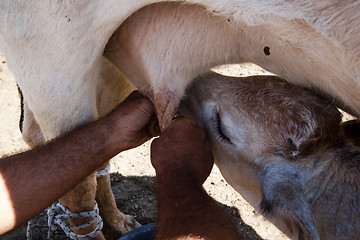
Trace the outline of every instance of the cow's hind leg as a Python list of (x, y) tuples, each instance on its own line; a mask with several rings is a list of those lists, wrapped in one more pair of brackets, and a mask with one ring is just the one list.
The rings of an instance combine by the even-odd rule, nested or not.
[[(73, 212), (88, 211), (94, 208), (94, 204), (96, 191), (96, 183), (95, 174), (91, 174), (73, 189), (66, 194), (61, 202)], [(32, 112), (29, 108), (27, 104), (26, 100), (24, 100), (22, 106), (22, 111), (23, 115), (21, 124), (23, 138), (26, 143), (31, 147), (35, 147), (43, 144), (46, 142), (43, 134), (37, 121), (36, 121)], [(77, 234), (86, 234), (90, 232), (97, 227), (97, 222), (95, 222), (90, 226), (80, 231), (73, 231)], [(78, 220), (70, 220), (70, 223), (74, 225), (83, 223), (89, 220), (89, 218)], [(104, 239), (101, 232), (95, 239)]]
[[(118, 210), (116, 204), (114, 196), (112, 193), (110, 179), (110, 174), (105, 175), (97, 177), (97, 182), (96, 201), (98, 202), (101, 216), (103, 217), (103, 222), (104, 224), (103, 229), (103, 233), (107, 240), (114, 239), (118, 239), (121, 235), (125, 233), (141, 226), (135, 219), (133, 216), (127, 215)], [(106, 164), (103, 166), (106, 167)]]
[[(96, 198), (100, 209), (100, 213), (103, 218), (104, 222), (103, 232), (107, 240), (108, 239), (116, 239), (121, 235), (140, 226), (140, 224), (136, 222), (134, 217), (124, 214), (117, 209), (116, 202), (111, 190), (110, 177), (108, 174), (97, 178), (97, 189)], [(113, 64), (104, 58), (103, 61), (103, 68), (101, 73), (102, 77), (102, 81), (97, 88), (97, 102), (96, 100), (97, 111), (100, 117), (105, 115), (113, 109), (127, 97), (135, 88), (133, 84), (128, 80), (123, 75)], [(105, 163), (103, 167), (107, 167)]]
[[(84, 213), (85, 216), (87, 212), (91, 212), (94, 208), (95, 204), (96, 184), (96, 173), (92, 173), (81, 182), (59, 199), (61, 203), (69, 209), (73, 213)], [(93, 232), (95, 236), (91, 239), (100, 240), (105, 239), (101, 231), (101, 227), (100, 223), (96, 220), (91, 223), (92, 220), (97, 218), (88, 217), (84, 217), (78, 218), (74, 217), (69, 219), (69, 223), (73, 226), (86, 226), (83, 228), (77, 229), (73, 229), (72, 232), (78, 235), (85, 235), (89, 234)]]
[[(29, 108), (25, 98), (23, 102), (23, 120), (22, 124), (23, 133), (23, 137), (30, 147), (34, 147), (45, 143), (47, 139), (52, 139), (69, 127), (68, 121), (72, 120), (74, 112), (87, 114), (86, 120), (95, 119), (97, 115), (104, 116), (121, 102), (135, 87), (128, 81), (104, 59), (103, 65), (104, 67), (101, 73), (103, 81), (98, 81), (97, 93), (96, 108), (91, 108), (81, 107), (81, 104), (76, 104), (76, 102), (85, 102), (87, 107), (95, 100), (88, 94), (83, 95), (77, 99), (72, 97), (72, 105), (65, 104), (59, 111), (62, 117), (55, 117), (55, 119), (59, 119), (57, 127), (54, 132), (54, 121), (49, 120), (47, 115), (43, 115), (37, 116), (42, 124), (39, 124), (33, 113)], [(94, 208), (95, 196), (96, 190), (98, 190), (98, 198), (101, 217), (104, 219), (104, 227), (106, 234), (109, 238), (116, 237), (139, 226), (133, 217), (125, 215), (117, 209), (113, 195), (112, 195), (109, 176), (100, 177), (98, 182), (99, 186), (96, 188), (96, 181), (94, 176), (90, 176), (69, 192), (62, 198), (61, 202), (73, 212), (84, 211), (89, 211)], [(88, 233), (97, 226), (95, 222), (89, 227), (75, 233), (79, 234)], [(76, 224), (87, 221), (78, 219), (74, 221), (71, 220), (72, 224)], [(48, 100), (42, 102), (52, 105), (55, 101)], [(96, 238), (103, 239), (102, 233)], [(89, 92), (82, 88), (83, 92)], [(70, 107), (76, 107), (75, 111)], [(45, 129), (46, 134), (45, 135), (43, 129)]]
[[(58, 99), (56, 94), (51, 94), (52, 86), (42, 86), (42, 94), (37, 93), (36, 89), (22, 88), (24, 96), (24, 105), (23, 136), (25, 141), (32, 147), (43, 144), (47, 141), (65, 133), (80, 124), (83, 124), (97, 118), (95, 99), (96, 99), (93, 84), (81, 84), (81, 86), (74, 86), (78, 83), (73, 83), (73, 86), (67, 86), (64, 84), (53, 87), (57, 90), (56, 93), (66, 93), (70, 89), (74, 88), (78, 89), (77, 95), (65, 96), (61, 99)], [(94, 172), (62, 197), (60, 202), (73, 213), (82, 212), (87, 212), (93, 210), (95, 204), (96, 186), (96, 178)], [(86, 227), (82, 230), (75, 229), (73, 232), (79, 234), (88, 234), (92, 228), (96, 228), (98, 224), (96, 220), (88, 227)], [(81, 224), (89, 220), (88, 219), (78, 219), (70, 220), (71, 225)], [(104, 239), (101, 230), (94, 239)], [(42, 96), (40, 98), (35, 96)], [(65, 224), (68, 223), (64, 220)]]

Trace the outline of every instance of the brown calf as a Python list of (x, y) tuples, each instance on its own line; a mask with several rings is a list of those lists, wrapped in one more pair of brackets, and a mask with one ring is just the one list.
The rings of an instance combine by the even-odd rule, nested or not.
[(216, 162), (227, 181), (255, 207), (260, 206), (261, 210), (282, 230), (294, 239), (357, 239), (360, 233), (360, 149), (354, 146), (357, 140), (349, 135), (354, 127), (359, 128), (358, 122), (346, 123), (341, 127), (341, 114), (332, 103), (307, 90), (289, 84), (275, 76), (256, 76), (244, 78), (225, 77), (214, 73), (208, 73), (198, 78), (188, 90), (186, 98), (181, 108), (182, 113), (193, 118), (198, 125), (206, 129), (215, 153)]

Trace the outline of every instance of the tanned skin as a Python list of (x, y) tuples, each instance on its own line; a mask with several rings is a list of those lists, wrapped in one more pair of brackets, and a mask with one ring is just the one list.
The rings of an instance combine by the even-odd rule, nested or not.
[(182, 118), (174, 119), (159, 138), (153, 141), (151, 148), (151, 160), (153, 165), (156, 170), (155, 187), (158, 200), (158, 222), (156, 239), (161, 240), (165, 239), (178, 240), (184, 239), (191, 240), (205, 239), (212, 240), (218, 239), (237, 240), (242, 239), (232, 221), (221, 206), (207, 194), (202, 185), (210, 173), (214, 162), (213, 156), (211, 150), (210, 145), (202, 129), (195, 127), (188, 119)]
[(21, 225), (42, 211), (84, 178), (93, 172), (112, 157), (122, 151), (138, 146), (157, 134), (158, 127), (154, 108), (150, 100), (142, 96), (138, 92), (133, 92), (119, 107), (106, 117), (82, 127), (45, 145), (32, 150), (4, 158), (0, 160), (0, 235), (5, 233)]

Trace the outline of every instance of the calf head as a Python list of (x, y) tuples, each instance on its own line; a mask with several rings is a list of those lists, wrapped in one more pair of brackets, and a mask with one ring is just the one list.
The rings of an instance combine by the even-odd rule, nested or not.
[[(290, 229), (296, 233), (300, 238), (309, 239), (319, 239), (308, 203), (302, 187), (301, 171), (295, 163), (301, 162), (309, 156), (324, 151), (330, 147), (338, 144), (342, 138), (340, 127), (341, 115), (334, 105), (312, 92), (292, 85), (275, 76), (255, 76), (244, 78), (227, 77), (211, 72), (199, 77), (187, 90), (186, 95), (179, 108), (180, 113), (193, 119), (197, 124), (205, 129), (212, 145), (217, 164), (226, 180), (248, 201), (255, 207), (261, 205), (263, 212), (277, 215), (292, 225)], [(288, 194), (292, 195), (291, 201)]]
[(218, 164), (223, 163), (222, 159), (233, 159), (237, 162), (241, 161), (253, 165), (255, 159), (267, 153), (278, 152), (290, 159), (294, 159), (307, 156), (315, 151), (319, 151), (330, 145), (335, 145), (342, 137), (340, 127), (341, 115), (335, 106), (315, 93), (292, 85), (275, 76), (253, 76), (244, 78), (223, 76), (212, 72), (199, 77), (188, 89), (179, 109), (180, 113), (191, 118), (200, 126), (206, 129), (216, 155)]

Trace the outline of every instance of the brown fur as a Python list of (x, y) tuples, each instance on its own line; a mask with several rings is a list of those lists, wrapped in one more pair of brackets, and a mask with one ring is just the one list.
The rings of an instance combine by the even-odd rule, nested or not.
[(255, 207), (260, 205), (263, 211), (277, 226), (294, 239), (346, 239), (356, 239), (360, 232), (360, 209), (357, 203), (360, 199), (360, 149), (352, 145), (357, 142), (355, 137), (348, 139), (350, 130), (359, 127), (358, 121), (340, 125), (341, 115), (333, 104), (310, 91), (291, 85), (276, 77), (266, 76), (256, 76), (244, 78), (225, 77), (214, 73), (208, 73), (198, 78), (188, 90), (185, 102), (180, 109), (185, 115), (190, 116), (201, 126), (206, 129), (214, 150), (217, 162), (224, 176), (234, 188), (238, 190)]

